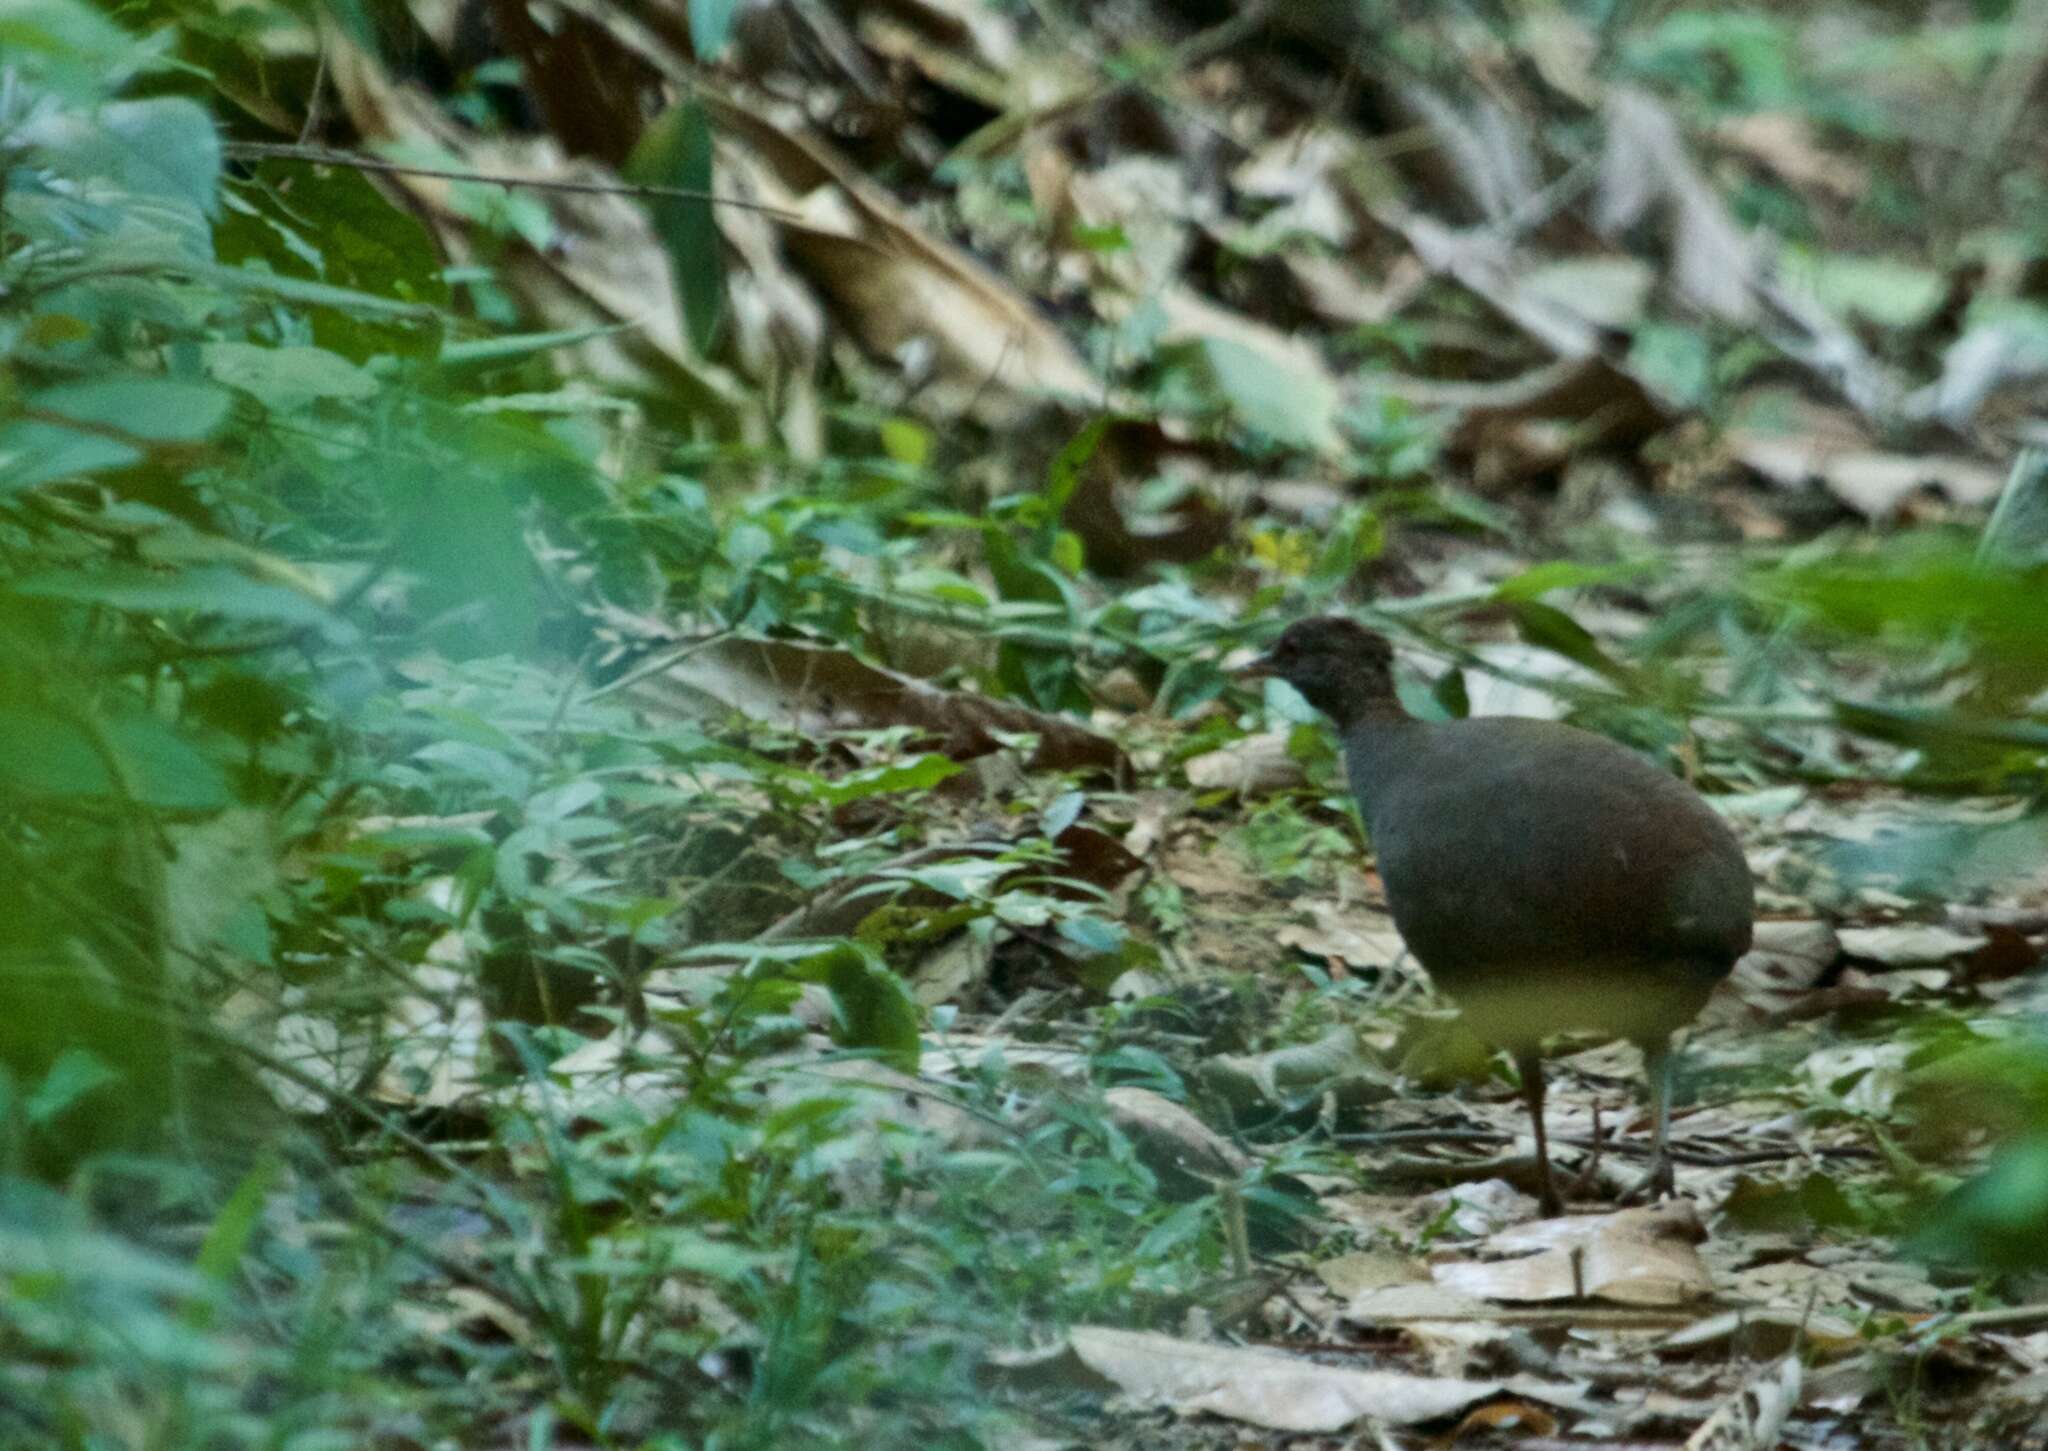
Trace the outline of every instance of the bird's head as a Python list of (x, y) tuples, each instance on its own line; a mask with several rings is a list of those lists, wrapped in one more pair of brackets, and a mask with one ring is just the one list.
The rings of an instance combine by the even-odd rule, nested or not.
[(1367, 715), (1399, 711), (1392, 677), (1393, 653), (1388, 641), (1344, 616), (1323, 616), (1300, 621), (1288, 627), (1265, 655), (1239, 671), (1241, 678), (1283, 678), (1305, 698), (1341, 728)]

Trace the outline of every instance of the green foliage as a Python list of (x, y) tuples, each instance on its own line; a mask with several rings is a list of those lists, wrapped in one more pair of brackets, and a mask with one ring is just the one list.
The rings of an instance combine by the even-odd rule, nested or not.
[[(1220, 1040), (1164, 995), (1097, 1013), (1083, 1073), (1019, 1114), (1028, 1072), (997, 1049), (906, 1085), (941, 1056), (917, 972), (942, 946), (1002, 959), (992, 970), (1078, 998), (1145, 968), (1200, 908), (1165, 871), (1139, 874), (1126, 901), (1090, 878), (1070, 846), (1156, 784), (1036, 770), (1021, 788), (1000, 774), (1033, 743), (992, 729), (1005, 755), (979, 761), (909, 725), (840, 729), (650, 708), (635, 693), (687, 639), (801, 634), (894, 665), (944, 631), (943, 682), (1078, 721), (1125, 675), (1155, 706), (1131, 722), (1159, 771), (1277, 724), (1316, 788), (1246, 808), (1226, 791), (1197, 800), (1250, 873), (1292, 889), (1324, 885), (1358, 840), (1325, 732), (1281, 691), (1249, 709), (1221, 662), (1285, 614), (1356, 602), (1436, 531), (1518, 545), (1525, 523), (1505, 502), (1436, 479), (1456, 417), (1212, 339), (1160, 345), (1164, 312), (1140, 299), (1114, 340), (1155, 403), (1276, 469), (1314, 464), (1328, 501), (1286, 514), (1249, 493), (1231, 548), (1109, 588), (1091, 573), (1078, 499), (1121, 463), (1122, 414), (1084, 423), (1034, 479), (987, 482), (967, 425), (827, 396), (824, 458), (785, 458), (675, 398), (627, 398), (556, 370), (564, 351), (631, 331), (522, 319), (496, 270), (500, 243), (556, 241), (551, 213), (529, 193), (474, 181), (447, 188), (485, 245), (452, 269), (423, 225), (357, 170), (224, 152), (221, 99), (267, 97), (302, 9), (26, 0), (0, 11), (0, 896), (0, 1443), (187, 1448), (548, 1441), (705, 1448), (978, 1437), (996, 1416), (975, 1379), (979, 1351), (1042, 1321), (1164, 1322), (1224, 1272), (1222, 1205), (1205, 1189), (1182, 1201), (1096, 1098), (1112, 1083), (1187, 1095), (1189, 1057)], [(1823, 541), (1711, 586), (1673, 585), (1659, 557), (1544, 564), (1421, 607), (1414, 627), (1468, 608), (1601, 677), (1574, 705), (1640, 744), (1691, 750), (1682, 717), (1701, 702), (1729, 714), (1838, 647), (1949, 654), (1968, 676), (1940, 707), (1863, 700), (1814, 671), (1831, 722), (1911, 749), (1904, 782), (2040, 788), (2041, 560), (2015, 514), (2000, 547)], [(1778, 18), (1662, 13), (1618, 47), (1620, 66), (1731, 111), (1831, 105)], [(695, 349), (723, 346), (725, 278), (707, 113), (687, 99), (651, 125), (628, 171), (683, 194), (649, 199)], [(1816, 854), (1849, 884), (1960, 894), (2042, 860), (2041, 814), (1828, 844)], [(2022, 1266), (2015, 1229), (2040, 1213), (2040, 1085), (2028, 1077), (2014, 1148), (1935, 1212), (1926, 1242), (1977, 1264)], [(1800, 274), (1844, 319), (1891, 329), (1929, 324), (1944, 279), (1873, 250), (1810, 256)], [(1634, 328), (1627, 364), (1679, 403), (1708, 406), (1754, 342), (1653, 321)], [(1733, 1207), (1769, 1223), (1887, 1229), (1909, 1193), (1812, 1179), (1744, 1190)], [(1644, 589), (1662, 612), (1626, 647), (1594, 634), (1579, 591)], [(1432, 326), (1407, 315), (1357, 331), (1357, 353), (1431, 363)], [(1736, 680), (1710, 700), (1671, 657), (1705, 637), (1725, 646)], [(691, 0), (689, 27), (700, 60), (728, 46), (736, 5)], [(1285, 1034), (1365, 1001), (1357, 976), (1279, 1014)], [(321, 11), (371, 49), (405, 9), (346, 2)], [(1127, 483), (1156, 518), (1188, 500), (1166, 470)], [(1248, 1185), (1254, 1217), (1290, 1226), (1301, 1209), (1274, 1184)], [(1082, 225), (1090, 257), (1121, 261), (1146, 239)], [(1465, 714), (1467, 674), (1452, 670), (1416, 709)], [(1718, 744), (1709, 771), (1757, 774), (1744, 741)], [(988, 166), (1011, 214), (1028, 211), (1019, 169)], [(1477, 381), (1498, 361), (1476, 346), (1443, 374)]]

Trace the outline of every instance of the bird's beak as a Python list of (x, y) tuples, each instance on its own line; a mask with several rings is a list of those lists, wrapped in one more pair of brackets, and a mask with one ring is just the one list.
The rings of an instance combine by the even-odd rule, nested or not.
[(1280, 672), (1271, 654), (1256, 658), (1232, 672), (1233, 678), (1242, 683), (1248, 683), (1270, 678), (1279, 678)]

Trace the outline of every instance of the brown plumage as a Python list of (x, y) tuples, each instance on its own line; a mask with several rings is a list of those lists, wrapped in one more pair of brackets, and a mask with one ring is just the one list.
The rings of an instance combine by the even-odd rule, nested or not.
[(1650, 1189), (1673, 1192), (1668, 1146), (1670, 1038), (1692, 1018), (1750, 943), (1755, 899), (1745, 859), (1731, 831), (1690, 787), (1604, 737), (1562, 724), (1512, 717), (1422, 723), (1398, 706), (1388, 643), (1341, 616), (1297, 622), (1247, 674), (1285, 678), (1335, 724), (1396, 925), (1416, 957), (1480, 1036), (1508, 1050), (1518, 1065), (1536, 1136), (1545, 1211), (1561, 1211), (1548, 1160), (1539, 1044), (1553, 1033), (1585, 1030), (1636, 1041), (1649, 1063), (1655, 1130)]

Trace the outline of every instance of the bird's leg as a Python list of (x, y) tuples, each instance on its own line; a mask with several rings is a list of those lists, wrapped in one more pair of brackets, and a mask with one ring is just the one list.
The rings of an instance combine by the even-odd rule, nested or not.
[(1649, 1174), (1629, 1198), (1648, 1202), (1676, 1196), (1675, 1177), (1669, 1150), (1670, 1109), (1674, 1085), (1676, 1051), (1668, 1037), (1662, 1041), (1643, 1044), (1653, 1123), (1653, 1138)]
[(1546, 1216), (1555, 1217), (1564, 1213), (1563, 1202), (1555, 1186), (1548, 1149), (1544, 1110), (1546, 1088), (1540, 1057), (1533, 1050), (1514, 1054), (1514, 1059), (1520, 1079), (1522, 1096), (1532, 1121), (1538, 1177), (1540, 1207)]

